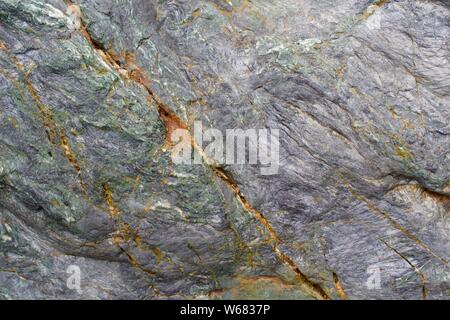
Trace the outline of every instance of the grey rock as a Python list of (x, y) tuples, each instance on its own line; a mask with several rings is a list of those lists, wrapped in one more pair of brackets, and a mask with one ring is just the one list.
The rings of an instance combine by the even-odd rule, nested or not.
[[(0, 0), (0, 299), (214, 299), (218, 298), (327, 299), (449, 299), (450, 135), (450, 1), (380, 0), (376, 1), (286, 0), (176, 0), (172, 1), (116, 0)], [(280, 129), (280, 166), (277, 175), (261, 175), (261, 165), (176, 164), (172, 161), (170, 135), (177, 128), (192, 128), (197, 119), (207, 129)], [(80, 291), (71, 287), (73, 265), (80, 271)]]

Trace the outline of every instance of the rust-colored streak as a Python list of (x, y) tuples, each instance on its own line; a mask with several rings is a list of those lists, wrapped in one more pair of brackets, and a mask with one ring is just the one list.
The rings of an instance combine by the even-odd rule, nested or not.
[[(136, 64), (134, 54), (128, 52), (120, 54), (103, 49), (91, 36), (82, 20), (79, 31), (99, 55), (103, 62), (105, 62), (111, 69), (115, 71), (126, 80), (129, 80), (141, 85), (146, 91), (148, 95), (148, 99), (150, 103), (156, 103), (160, 117), (164, 124), (166, 129), (166, 144), (171, 145), (170, 137), (175, 130), (181, 128), (186, 129), (187, 127), (153, 92), (151, 88), (151, 82), (146, 75), (145, 71)], [(66, 3), (70, 6), (75, 6), (71, 0), (66, 0)]]
[[(71, 147), (68, 138), (65, 134), (64, 130), (59, 128), (54, 118), (52, 110), (46, 105), (29, 79), (29, 72), (25, 71), (23, 64), (14, 56), (9, 57), (18, 70), (22, 74), (23, 82), (31, 98), (37, 107), (46, 136), (50, 144), (59, 145), (68, 161), (71, 166), (75, 169), (78, 179), (81, 191), (86, 195), (87, 191), (81, 175), (81, 168), (77, 160), (76, 156)], [(6, 52), (10, 52), (10, 50), (0, 41), (0, 47), (3, 47)]]
[[(400, 192), (403, 190), (408, 190), (419, 195), (421, 201), (425, 201), (429, 199), (437, 203), (450, 208), (450, 195), (446, 192), (445, 187), (442, 192), (437, 192), (426, 188), (419, 184), (413, 184), (408, 183), (404, 184), (399, 184), (389, 190), (392, 192)], [(450, 186), (450, 180), (448, 185)]]
[(81, 168), (74, 152), (70, 145), (69, 140), (65, 133), (63, 129), (59, 129), (54, 119), (51, 109), (42, 103), (41, 99), (37, 92), (27, 77), (25, 77), (24, 80), (26, 86), (29, 92), (39, 109), (42, 121), (46, 134), (47, 138), (51, 144), (59, 145), (61, 148), (66, 158), (69, 163), (75, 170), (77, 175), (81, 190), (83, 193), (87, 194), (87, 191), (85, 185), (81, 176)]
[(281, 242), (280, 238), (265, 216), (260, 212), (251, 206), (251, 205), (242, 193), (238, 185), (222, 168), (218, 167), (212, 167), (213, 172), (227, 184), (233, 192), (241, 204), (246, 210), (248, 212), (265, 227), (269, 234), (270, 238), (273, 242), (277, 243)]
[[(36, 90), (31, 83), (25, 74), (23, 80), (26, 87), (37, 107), (40, 113), (41, 120), (45, 130), (48, 141), (52, 144), (57, 144), (58, 134), (58, 130), (54, 119), (51, 110), (47, 106), (42, 103), (41, 99)], [(17, 68), (21, 66), (16, 63)]]
[(8, 50), (4, 43), (1, 41), (0, 42), (0, 51), (7, 52), (8, 52)]
[(62, 129), (61, 131), (61, 146), (69, 162), (70, 162), (77, 172), (80, 172), (81, 168), (77, 161), (77, 160), (74, 153), (69, 144), (69, 142), (68, 138), (64, 135), (64, 131)]
[(276, 232), (266, 217), (260, 212), (251, 206), (251, 205), (243, 195), (239, 187), (227, 173), (222, 168), (216, 167), (212, 167), (213, 172), (228, 185), (246, 211), (250, 213), (253, 217), (263, 225), (268, 233), (271, 241), (271, 245), (278, 259), (289, 267), (295, 274), (300, 284), (304, 286), (309, 291), (311, 295), (318, 299), (325, 300), (330, 300), (330, 298), (326, 292), (317, 284), (308, 279), (308, 278), (300, 269), (291, 258), (284, 253), (279, 248), (279, 244), (281, 240)]
[(141, 238), (133, 228), (128, 224), (122, 221), (121, 220), (121, 215), (120, 211), (113, 198), (113, 194), (107, 182), (102, 185), (105, 201), (108, 207), (110, 217), (113, 219), (116, 226), (116, 232), (112, 238), (113, 243), (115, 244), (120, 251), (124, 253), (132, 267), (136, 268), (146, 273), (151, 276), (155, 276), (157, 274), (152, 270), (147, 269), (140, 265), (136, 257), (131, 253), (126, 250), (122, 245), (123, 241), (132, 240), (139, 249), (141, 241)]
[(12, 268), (14, 269), (0, 269), (0, 273), (8, 273), (15, 274), (18, 278), (22, 280), (27, 281), (28, 279), (20, 274), (17, 270), (18, 269)]
[(334, 271), (333, 274), (333, 279), (335, 286), (337, 292), (342, 300), (348, 300), (348, 297), (337, 274)]
[(139, 263), (134, 255), (128, 252), (124, 249), (121, 247), (120, 246), (121, 251), (126, 255), (132, 267), (140, 270), (148, 274), (149, 276), (153, 277), (157, 274), (154, 271), (143, 268)]
[(424, 275), (413, 263), (409, 261), (409, 259), (396, 249), (392, 246), (390, 245), (386, 242), (382, 240), (379, 240), (383, 243), (390, 249), (395, 253), (409, 265), (414, 271), (418, 276), (421, 282), (422, 286), (422, 299), (427, 301), (428, 297), (428, 292), (426, 286), (427, 282), (427, 278)]
[(442, 193), (439, 193), (425, 188), (418, 185), (417, 187), (416, 185), (417, 190), (421, 193), (422, 198), (425, 199), (428, 197), (439, 203), (441, 203), (445, 206), (446, 206), (450, 207), (450, 195)]
[[(172, 144), (171, 135), (175, 130), (180, 128), (186, 129), (189, 127), (167, 106), (154, 94), (150, 86), (151, 82), (146, 75), (146, 72), (135, 63), (133, 55), (128, 53), (121, 56), (104, 50), (93, 40), (84, 24), (81, 22), (81, 32), (96, 50), (104, 61), (121, 75), (125, 80), (132, 81), (140, 85), (147, 91), (149, 102), (156, 103), (161, 120), (164, 124), (166, 129), (166, 140), (169, 146)], [(318, 285), (309, 280), (286, 254), (282, 253), (278, 246), (281, 241), (276, 232), (266, 217), (260, 212), (252, 207), (231, 177), (221, 168), (210, 164), (212, 170), (226, 185), (230, 187), (234, 194), (245, 210), (264, 226), (270, 237), (272, 247), (278, 259), (289, 267), (293, 271), (300, 283), (313, 296), (318, 299), (330, 299), (326, 292)], [(193, 146), (205, 159), (207, 163), (214, 163), (196, 143), (192, 136), (191, 141)], [(120, 58), (124, 58), (124, 63), (120, 63)], [(72, 1), (68, 0), (67, 3), (73, 5)], [(114, 208), (111, 215), (116, 215)], [(111, 206), (109, 205), (111, 212)]]
[(289, 266), (290, 269), (294, 272), (296, 276), (299, 281), (300, 285), (303, 285), (309, 291), (311, 295), (320, 300), (331, 300), (328, 294), (324, 291), (322, 287), (308, 279), (308, 278), (299, 268), (290, 257), (280, 251), (279, 247), (274, 245), (274, 250), (280, 260)]
[(362, 202), (366, 204), (367, 208), (372, 212), (376, 214), (387, 221), (390, 225), (402, 233), (407, 237), (414, 242), (423, 249), (442, 262), (448, 267), (449, 267), (448, 261), (444, 258), (440, 256), (433, 250), (427, 245), (408, 230), (398, 222), (390, 216), (388, 212), (382, 210), (362, 195), (358, 193), (353, 189), (348, 181), (341, 175), (344, 181), (344, 185), (349, 192), (357, 199)]

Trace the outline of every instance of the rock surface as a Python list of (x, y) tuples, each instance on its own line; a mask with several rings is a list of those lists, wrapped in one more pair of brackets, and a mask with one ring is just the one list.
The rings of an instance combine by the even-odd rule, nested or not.
[[(318, 299), (449, 299), (450, 165), (450, 1), (402, 0), (202, 0), (70, 0), (0, 0), (0, 299), (226, 299), (231, 298)], [(170, 135), (176, 128), (191, 128), (195, 120), (210, 128), (226, 129), (271, 128), (280, 130), (280, 165), (278, 174), (262, 176), (259, 165), (183, 165), (172, 163)], [(68, 285), (71, 265), (80, 268), (80, 291)]]

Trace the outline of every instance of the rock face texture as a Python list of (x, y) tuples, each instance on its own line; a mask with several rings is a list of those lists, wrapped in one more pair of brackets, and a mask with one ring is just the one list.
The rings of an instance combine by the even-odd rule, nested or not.
[[(0, 299), (247, 299), (449, 299), (450, 211), (450, 1), (400, 0), (168, 0), (0, 0)], [(228, 129), (270, 128), (279, 130), (279, 171), (271, 175), (262, 175), (260, 165), (175, 164), (171, 157), (173, 146), (170, 136), (177, 128), (192, 129), (195, 121), (224, 132)], [(201, 145), (194, 152), (202, 155)]]

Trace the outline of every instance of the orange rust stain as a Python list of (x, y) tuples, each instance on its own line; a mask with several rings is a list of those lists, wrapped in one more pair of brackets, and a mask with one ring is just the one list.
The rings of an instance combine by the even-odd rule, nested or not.
[(1, 41), (0, 42), (0, 51), (2, 51), (7, 52), (8, 50), (4, 43)]
[(173, 132), (178, 129), (182, 129), (187, 130), (187, 126), (172, 112), (165, 108), (159, 108), (159, 111), (160, 117), (163, 122), (166, 129), (166, 146), (173, 146), (173, 142), (171, 139)]
[(60, 139), (62, 148), (66, 157), (71, 164), (77, 172), (81, 172), (81, 168), (72, 149), (71, 149), (68, 138), (65, 135), (64, 130), (61, 130), (61, 135)]
[[(270, 292), (278, 294), (286, 292), (290, 292), (294, 293), (297, 291), (304, 291), (295, 283), (291, 283), (280, 277), (271, 275), (262, 275), (258, 276), (239, 276), (235, 279), (236, 283), (229, 288), (222, 288), (211, 291), (208, 295), (210, 299), (223, 299), (226, 293), (231, 293), (232, 299), (242, 299), (242, 293), (248, 292), (257, 294), (261, 291), (265, 293)], [(245, 299), (249, 298), (247, 295)]]
[(267, 219), (262, 213), (253, 208), (244, 196), (241, 191), (239, 187), (236, 183), (222, 168), (218, 167), (212, 167), (214, 173), (224, 181), (232, 190), (244, 208), (249, 212), (265, 227), (268, 232), (270, 236), (270, 240), (276, 243), (281, 242), (280, 238)]

